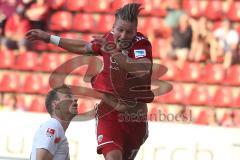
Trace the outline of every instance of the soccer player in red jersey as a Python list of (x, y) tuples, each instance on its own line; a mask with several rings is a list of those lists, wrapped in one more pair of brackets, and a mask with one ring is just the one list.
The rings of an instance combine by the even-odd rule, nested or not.
[(103, 70), (91, 79), (93, 89), (94, 89), (102, 93), (102, 99), (96, 108), (97, 136), (98, 145), (97, 150), (97, 154), (103, 154), (106, 160), (133, 160), (135, 157), (139, 149), (148, 136), (147, 117), (147, 103), (150, 103), (153, 99), (153, 94), (150, 89), (152, 69), (152, 49), (151, 44), (145, 36), (137, 31), (138, 17), (139, 13), (141, 10), (141, 4), (134, 3), (130, 3), (117, 10), (115, 14), (115, 21), (111, 31), (102, 36), (95, 36), (93, 41), (89, 42), (58, 37), (41, 30), (31, 30), (26, 34), (26, 38), (30, 41), (39, 40), (52, 43), (71, 52), (84, 55), (102, 56), (104, 65)]

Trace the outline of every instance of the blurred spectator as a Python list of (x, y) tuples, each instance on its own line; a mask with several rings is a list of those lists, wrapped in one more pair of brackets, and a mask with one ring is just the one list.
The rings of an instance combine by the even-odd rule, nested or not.
[(226, 59), (224, 62), (225, 62), (224, 64), (224, 68), (226, 69), (230, 67), (231, 65), (240, 64), (240, 42), (239, 40), (236, 50), (231, 50), (233, 51), (227, 52), (229, 53), (225, 55)]
[(4, 38), (2, 38), (4, 35), (4, 31), (3, 33), (4, 29), (4, 28), (6, 20), (6, 16), (0, 9), (0, 51), (2, 47), (2, 39)]
[(26, 19), (24, 15), (25, 11), (25, 9), (23, 5), (21, 4), (17, 6), (16, 13), (15, 13), (10, 17), (7, 19), (4, 30), (5, 36), (5, 38), (3, 42), (9, 49), (19, 49), (20, 51), (21, 52), (26, 50), (27, 42), (24, 37), (25, 37), (25, 33), (30, 29), (30, 24), (28, 20), (29, 19)]
[(3, 34), (3, 29), (6, 21), (6, 17), (7, 18), (5, 14), (0, 10), (0, 35), (3, 36), (4, 32)]
[(0, 11), (1, 11), (8, 17), (9, 17), (15, 12), (17, 5), (21, 3), (21, 0), (0, 0)]
[(168, 11), (167, 15), (164, 20), (165, 27), (166, 26), (172, 28), (177, 27), (177, 26), (179, 22), (180, 17), (184, 14), (184, 12), (181, 8), (181, 1), (179, 0), (168, 0), (167, 3), (167, 11)]
[(211, 29), (209, 25), (210, 25), (206, 17), (202, 17), (198, 20), (191, 19), (191, 25), (193, 30), (193, 34), (191, 50), (189, 56), (189, 60), (193, 61), (198, 62), (206, 60), (210, 57), (210, 47), (212, 34)]
[[(217, 43), (216, 39), (213, 34), (214, 26), (212, 21), (207, 19), (206, 17), (202, 17), (198, 20), (191, 20), (191, 25), (193, 29), (193, 37), (192, 42), (191, 51), (189, 55), (189, 60), (198, 62), (207, 60), (213, 57), (215, 57), (217, 51)], [(213, 62), (215, 61), (211, 59)]]
[(191, 46), (192, 38), (192, 29), (189, 23), (189, 17), (185, 14), (180, 17), (179, 23), (177, 27), (173, 29), (172, 34), (172, 43), (171, 41), (172, 47), (172, 52), (170, 56), (172, 57), (176, 57), (178, 60), (178, 65), (181, 69), (186, 60), (188, 59), (188, 54), (190, 50)]
[(163, 21), (164, 22), (160, 24), (160, 22), (158, 23), (161, 27), (159, 28), (158, 32), (154, 35), (162, 38), (162, 42), (160, 43), (164, 44), (159, 48), (161, 54), (161, 58), (165, 59), (170, 57), (168, 57), (169, 51), (170, 53), (172, 49), (171, 44), (171, 39), (172, 29), (178, 26), (180, 17), (184, 14), (184, 12), (181, 8), (181, 0), (167, 0), (165, 5), (166, 5), (167, 14), (166, 15)]
[(219, 57), (224, 57), (224, 67), (226, 68), (230, 66), (233, 52), (237, 49), (237, 45), (239, 41), (239, 36), (237, 31), (233, 29), (231, 24), (229, 20), (226, 19), (222, 21), (221, 27), (220, 27), (213, 32), (214, 36), (217, 40), (218, 44), (218, 48), (217, 52), (219, 52), (215, 55), (218, 57), (212, 57), (214, 62), (218, 62), (217, 61)]
[(48, 14), (49, 8), (48, 4), (44, 1), (46, 0), (36, 0), (36, 2), (31, 4), (29, 8), (26, 11), (26, 15), (30, 21), (31, 25), (32, 28), (37, 29), (41, 29), (45, 30), (45, 22), (47, 18)]

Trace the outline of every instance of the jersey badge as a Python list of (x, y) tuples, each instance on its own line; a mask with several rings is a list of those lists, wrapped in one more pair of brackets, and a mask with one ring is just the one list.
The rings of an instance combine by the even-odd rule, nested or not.
[(147, 56), (146, 55), (146, 50), (144, 49), (136, 49), (138, 50), (134, 50), (134, 52), (135, 58), (139, 58)]
[(103, 135), (99, 135), (98, 138), (98, 142), (101, 142), (103, 138)]
[(46, 134), (48, 137), (52, 137), (55, 133), (55, 130), (51, 128), (48, 128)]

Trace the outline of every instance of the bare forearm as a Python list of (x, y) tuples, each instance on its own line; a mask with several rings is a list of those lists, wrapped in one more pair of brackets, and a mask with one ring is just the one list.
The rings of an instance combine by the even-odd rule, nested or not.
[(72, 40), (74, 39), (61, 38), (59, 43), (59, 47), (60, 47), (70, 52), (76, 53), (79, 54), (86, 54), (88, 52), (87, 49), (87, 45), (89, 45), (89, 43), (81, 40)]
[(89, 55), (93, 54), (92, 48), (91, 47), (91, 43), (81, 40), (77, 40), (65, 38), (61, 38), (57, 36), (52, 35), (49, 33), (38, 29), (34, 29), (29, 31), (26, 33), (26, 39), (30, 40), (28, 41), (33, 41), (38, 40), (42, 41), (46, 43), (50, 43), (49, 42), (59, 46), (60, 47), (70, 52), (76, 53), (79, 54), (89, 54)]

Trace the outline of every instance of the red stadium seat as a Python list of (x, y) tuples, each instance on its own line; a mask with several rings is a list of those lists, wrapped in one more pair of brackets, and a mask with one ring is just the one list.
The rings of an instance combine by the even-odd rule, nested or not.
[(210, 0), (212, 1), (208, 1), (208, 3), (206, 7), (205, 14), (206, 17), (211, 20), (218, 20), (223, 18), (223, 10), (222, 1), (218, 0)]
[(60, 57), (58, 53), (54, 54), (56, 53), (43, 53), (41, 57), (40, 63), (39, 68), (40, 66), (39, 70), (43, 71), (50, 72), (54, 71), (59, 65), (61, 65)]
[(204, 125), (208, 125), (209, 123), (209, 117), (207, 111), (208, 110), (203, 110), (199, 111), (199, 114), (198, 114), (195, 121), (194, 122), (195, 124)]
[(20, 82), (19, 81), (19, 75), (17, 73), (11, 72), (12, 73), (7, 73), (3, 74), (0, 84), (0, 91), (3, 92), (16, 92), (18, 91)]
[(240, 85), (240, 65), (235, 65), (233, 66), (232, 66), (228, 69), (226, 78), (225, 82), (228, 84), (233, 85), (238, 85), (236, 86)]
[(37, 53), (28, 51), (29, 52), (26, 52), (22, 54), (19, 55), (16, 59), (16, 69), (23, 70), (36, 70), (38, 65), (38, 57)]
[(61, 33), (60, 36), (60, 37), (64, 38), (75, 39), (79, 39), (80, 37), (80, 33), (66, 32), (65, 33)]
[(167, 13), (165, 9), (165, 4), (163, 3), (166, 3), (166, 0), (153, 0), (155, 1), (149, 0), (140, 0), (140, 3), (144, 4), (144, 6), (143, 4), (144, 8), (141, 12), (142, 15), (146, 15), (161, 16), (166, 16)]
[(234, 98), (233, 104), (233, 107), (240, 108), (240, 90), (238, 90), (237, 96), (238, 97)]
[(73, 30), (78, 31), (92, 31), (93, 29), (94, 27), (95, 29), (95, 25), (94, 21), (93, 16), (92, 14), (83, 13), (79, 13), (75, 15), (73, 19)]
[(111, 5), (111, 0), (89, 0), (88, 3), (86, 10), (86, 11), (91, 12), (99, 12), (97, 13), (101, 12), (105, 12), (108, 13), (112, 11), (111, 8), (110, 3)]
[(1, 50), (0, 53), (0, 68), (14, 68), (15, 58), (14, 52), (10, 50)]
[(167, 106), (157, 103), (151, 103), (151, 108), (149, 112), (148, 113), (148, 120), (151, 121), (164, 121), (164, 118), (166, 117), (160, 117), (160, 114), (164, 115), (163, 114), (167, 115), (168, 113)]
[(201, 74), (201, 69), (202, 71), (201, 65), (198, 63), (185, 62), (183, 67), (183, 71), (182, 69), (180, 73), (178, 73), (182, 76), (179, 76), (179, 80), (181, 81), (190, 82), (197, 82)]
[(83, 10), (85, 7), (86, 5), (87, 7), (88, 1), (86, 0), (66, 0), (65, 5), (66, 9), (69, 11), (78, 11), (78, 12)]
[(74, 70), (72, 73), (79, 74), (83, 76), (83, 74), (84, 76), (86, 72), (88, 67), (89, 66), (85, 65), (83, 66), (82, 66)]
[(82, 77), (81, 78), (79, 77), (74, 77), (72, 80), (71, 85), (78, 86), (82, 86), (83, 82)]
[(200, 1), (198, 0), (183, 0), (183, 8), (186, 12), (186, 13), (192, 17), (197, 18), (201, 17), (203, 14), (203, 10), (201, 10)]
[(40, 90), (40, 94), (42, 94), (46, 95), (50, 90), (51, 89), (49, 84), (49, 80), (50, 74), (42, 76), (42, 88)]
[(193, 105), (207, 105), (209, 100), (209, 96), (207, 86), (205, 85), (195, 85), (192, 89), (190, 93), (190, 94), (187, 99), (187, 103)]
[(228, 18), (232, 21), (240, 21), (240, 1), (232, 1), (231, 5), (230, 6), (228, 11), (227, 12), (227, 18)]
[[(165, 28), (163, 27), (158, 27), (160, 26), (164, 26), (164, 22), (162, 18), (156, 17), (148, 17), (147, 19), (147, 23), (145, 27), (145, 28), (147, 32), (147, 33), (151, 31), (154, 33), (155, 33), (159, 34), (155, 36), (166, 38), (164, 37), (168, 37), (167, 36), (168, 33), (161, 33), (165, 31)], [(153, 24), (151, 25), (148, 24)], [(159, 35), (160, 34), (162, 35)]]
[(139, 17), (138, 20), (138, 31), (144, 34), (148, 33), (147, 32), (146, 30), (148, 29), (146, 28), (148, 25), (147, 26), (148, 22), (147, 24), (148, 20), (147, 22), (148, 18), (144, 17)]
[(215, 83), (221, 84), (225, 78), (225, 72), (222, 64), (208, 64), (204, 67), (204, 71), (202, 73), (200, 81), (206, 83), (217, 84)]
[(152, 46), (152, 54), (153, 58), (161, 58), (160, 48), (163, 46), (164, 42), (165, 41), (159, 38), (155, 38), (153, 41)]
[(44, 43), (46, 42), (39, 41), (37, 41), (33, 43), (33, 47), (31, 47), (35, 49), (34, 50), (40, 51), (44, 51), (48, 50), (48, 44)]
[(184, 88), (182, 84), (174, 84), (173, 87), (173, 89), (169, 92), (161, 96), (157, 97), (156, 96), (156, 101), (160, 103), (164, 103), (183, 104), (185, 103), (185, 97)]
[(27, 109), (26, 102), (25, 101), (25, 97), (23, 95), (19, 94), (16, 96), (17, 101), (16, 105), (17, 109), (23, 110), (26, 111)]
[(150, 1), (152, 2), (151, 6), (152, 4), (151, 14), (155, 16), (165, 16), (167, 15), (167, 11), (165, 9), (165, 4), (163, 3), (167, 3), (167, 0), (156, 0), (154, 1)]
[(27, 111), (34, 112), (46, 112), (46, 109), (44, 103), (45, 101), (43, 97), (33, 97), (33, 98), (29, 107), (29, 110)]
[(35, 74), (31, 75), (33, 74), (29, 74), (25, 76), (22, 88), (22, 92), (29, 93), (33, 93), (37, 94), (39, 93), (40, 95), (41, 91), (42, 87), (43, 87), (42, 83), (43, 79), (42, 81), (42, 76)]
[[(72, 29), (72, 20), (73, 22), (72, 14), (70, 12), (64, 11), (59, 11), (55, 12), (55, 13), (51, 15), (50, 20), (49, 29), (55, 31), (68, 31)], [(85, 23), (82, 23), (83, 21), (80, 22), (83, 24)]]
[(174, 61), (163, 61), (163, 62), (162, 66), (163, 64), (166, 68), (167, 66), (168, 71), (161, 77), (161, 79), (166, 80), (177, 80), (178, 78), (179, 73), (179, 69)]
[(213, 105), (219, 107), (229, 107), (233, 105), (233, 98), (232, 89), (229, 87), (219, 87), (215, 93), (214, 97), (213, 98)]
[(115, 0), (117, 1), (113, 1), (112, 8), (114, 11), (120, 8), (121, 7), (122, 7), (127, 4), (132, 2), (132, 0)]
[(82, 34), (82, 38), (80, 38), (88, 42), (89, 42), (93, 40), (93, 37), (92, 36), (94, 35), (90, 34)]
[(78, 114), (80, 114), (80, 115), (88, 112), (92, 110), (94, 110), (95, 103), (89, 100), (83, 99), (80, 100), (82, 101), (78, 101)]
[(62, 6), (63, 8), (63, 6), (65, 2), (65, 0), (50, 0), (50, 3), (48, 0), (48, 5), (49, 5), (51, 9), (55, 10), (59, 10)]
[(104, 33), (110, 31), (112, 27), (112, 25), (114, 21), (114, 16), (109, 14), (107, 15), (103, 15), (98, 18), (100, 18), (98, 22), (97, 27), (95, 29), (96, 32), (99, 32)]

